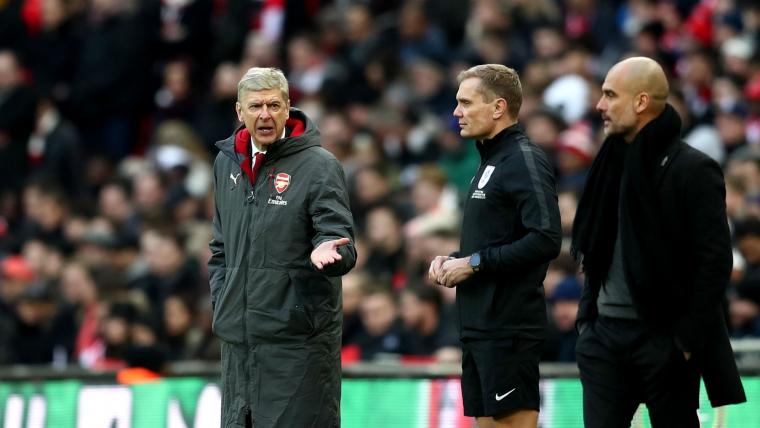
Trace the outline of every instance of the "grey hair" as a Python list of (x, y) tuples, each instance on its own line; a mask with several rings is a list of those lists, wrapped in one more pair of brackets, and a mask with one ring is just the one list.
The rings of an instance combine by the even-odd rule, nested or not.
[(245, 74), (238, 83), (238, 102), (244, 92), (274, 89), (278, 89), (282, 92), (283, 98), (287, 101), (289, 98), (289, 88), (287, 80), (281, 70), (273, 67), (269, 68), (251, 67)]

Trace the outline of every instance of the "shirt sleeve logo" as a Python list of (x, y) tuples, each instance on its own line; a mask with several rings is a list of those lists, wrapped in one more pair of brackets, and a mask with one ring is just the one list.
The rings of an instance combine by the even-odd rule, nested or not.
[(482, 174), (478, 183), (478, 189), (483, 189), (483, 188), (488, 182), (495, 168), (494, 166), (489, 165), (484, 169), (483, 174)]

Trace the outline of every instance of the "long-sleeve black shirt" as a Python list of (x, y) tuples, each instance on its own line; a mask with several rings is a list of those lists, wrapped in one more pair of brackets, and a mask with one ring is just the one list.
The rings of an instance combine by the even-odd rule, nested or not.
[(475, 252), (481, 253), (481, 270), (457, 286), (457, 301), (460, 323), (460, 338), (465, 339), (491, 339), (513, 337), (544, 338), (547, 325), (543, 285), (549, 262), (558, 255), (561, 244), (561, 227), (553, 171), (544, 152), (527, 138), (518, 124), (503, 130), (492, 139), (477, 143), (481, 158), (481, 165), (471, 183), (465, 200), (462, 234), (459, 256), (465, 257)]

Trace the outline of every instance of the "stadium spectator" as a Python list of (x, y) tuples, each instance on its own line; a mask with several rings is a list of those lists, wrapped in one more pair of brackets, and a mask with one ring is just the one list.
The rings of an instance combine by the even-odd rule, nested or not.
[(214, 72), (208, 97), (200, 103), (197, 119), (194, 123), (202, 143), (208, 152), (215, 155), (218, 151), (214, 143), (232, 132), (238, 123), (234, 110), (229, 108), (237, 96), (237, 85), (239, 70), (237, 64), (226, 62), (217, 66)]
[(22, 254), (24, 258), (35, 273), (35, 277), (41, 281), (56, 282), (60, 276), (62, 268), (65, 260), (65, 256), (61, 249), (53, 245), (48, 244), (43, 241), (34, 239), (24, 242), (22, 249)]
[(27, 84), (24, 73), (16, 52), (0, 48), (0, 190), (17, 190), (23, 183), (23, 179), (27, 173), (26, 152), (26, 143), (34, 128), (37, 102), (37, 95), (32, 87)]
[(686, 106), (683, 96), (678, 90), (671, 90), (668, 101), (678, 113), (681, 118), (683, 123), (682, 127), (684, 136), (684, 141), (691, 146), (701, 151), (709, 156), (721, 165), (725, 164), (727, 148), (721, 139), (720, 135), (714, 125), (710, 123), (694, 123), (689, 110)]
[(355, 166), (352, 161), (351, 157), (352, 153), (352, 140), (354, 133), (352, 126), (345, 114), (338, 111), (325, 112), (320, 122), (319, 127), (321, 131), (322, 140), (322, 144), (324, 148), (332, 153), (343, 165), (346, 172), (347, 176), (351, 176), (354, 171)]
[(158, 29), (150, 15), (140, 8), (142, 4), (132, 1), (108, 0), (91, 1), (83, 19), (68, 101), (71, 117), (81, 132), (84, 146), (88, 152), (105, 154), (113, 161), (118, 161), (131, 152), (136, 145), (138, 114), (146, 94), (146, 77), (150, 74), (136, 71), (148, 69), (152, 55), (145, 55), (151, 51), (152, 37)]
[(438, 165), (443, 171), (447, 178), (447, 183), (457, 191), (457, 197), (459, 201), (463, 200), (469, 186), (470, 172), (477, 169), (479, 162), (477, 151), (474, 149), (471, 141), (461, 139), (458, 133), (458, 125), (455, 118), (452, 118), (442, 126), (438, 135), (435, 139), (438, 147), (439, 154)]
[(342, 340), (343, 345), (351, 344), (355, 343), (358, 335), (362, 332), (363, 328), (360, 313), (360, 306), (366, 296), (366, 292), (371, 280), (370, 276), (362, 270), (353, 270), (343, 277), (342, 286), (343, 327)]
[(360, 311), (361, 321), (364, 328), (362, 332), (358, 334), (355, 343), (359, 347), (361, 359), (365, 361), (398, 359), (403, 355), (410, 354), (409, 338), (403, 327), (403, 323), (399, 317), (399, 310), (397, 300), (392, 291), (385, 287), (375, 287), (367, 290), (360, 304)]
[(43, 242), (48, 245), (55, 246), (64, 251), (71, 250), (70, 245), (64, 234), (64, 225), (69, 213), (71, 202), (57, 183), (48, 179), (41, 179), (37, 180), (30, 180), (24, 188), (23, 199), (23, 205), (26, 215), (23, 223), (17, 232), (22, 242), (35, 239)]
[(552, 291), (548, 298), (550, 306), (550, 320), (546, 343), (542, 359), (546, 361), (575, 362), (575, 346), (577, 338), (575, 323), (582, 287), (575, 275), (568, 275)]
[(198, 108), (197, 101), (193, 89), (193, 71), (191, 65), (187, 61), (177, 60), (173, 60), (166, 63), (163, 68), (162, 79), (162, 85), (155, 93), (152, 100), (155, 104), (155, 113), (154, 120), (157, 127), (164, 121), (173, 119), (191, 123), (195, 120)]
[(177, 361), (193, 359), (197, 355), (203, 339), (203, 333), (195, 324), (193, 307), (197, 303), (179, 294), (174, 294), (167, 297), (163, 309), (163, 321), (162, 336), (160, 342), (166, 350), (166, 357), (168, 361)]
[(17, 320), (16, 334), (10, 344), (16, 356), (12, 363), (43, 364), (66, 364), (68, 353), (76, 333), (72, 324), (64, 322), (65, 318), (61, 318), (61, 310), (58, 300), (54, 294), (53, 284), (47, 281), (40, 281), (28, 285), (20, 295), (15, 305), (15, 313)]
[(432, 361), (449, 362), (461, 362), (461, 352), (455, 325), (450, 319), (446, 319), (443, 310), (443, 300), (440, 290), (430, 285), (413, 285), (407, 287), (401, 292), (400, 303), (400, 312), (403, 323), (408, 332), (409, 354), (414, 355), (432, 357)]
[(79, 135), (77, 130), (72, 123), (63, 117), (55, 105), (48, 99), (41, 99), (37, 105), (35, 127), (27, 144), (27, 160), (29, 167), (29, 174), (33, 176), (46, 177), (48, 181), (55, 181), (59, 183), (67, 198), (77, 203), (81, 202), (84, 196), (84, 184), (83, 179), (79, 171), (84, 159)]
[(760, 220), (752, 217), (736, 224), (734, 233), (737, 246), (745, 262), (743, 275), (735, 285), (729, 304), (729, 310), (732, 327), (733, 335), (737, 337), (748, 336), (755, 337), (760, 336)]
[(577, 209), (579, 199), (578, 194), (580, 193), (570, 190), (563, 190), (558, 193), (558, 204), (560, 211), (563, 238), (570, 238), (572, 234), (572, 228)]
[(288, 78), (291, 94), (291, 101), (297, 104), (302, 101), (314, 97), (321, 91), (323, 83), (330, 77), (330, 65), (317, 43), (317, 38), (309, 34), (300, 34), (289, 39), (287, 48), (288, 62), (290, 66)]
[(718, 109), (715, 116), (715, 126), (721, 141), (722, 141), (727, 153), (731, 154), (735, 151), (747, 147), (746, 132), (746, 120), (748, 116), (748, 112), (746, 106), (738, 104), (734, 104), (726, 107)]
[(105, 309), (105, 314), (101, 317), (97, 332), (103, 341), (88, 348), (80, 358), (89, 363), (85, 367), (101, 370), (116, 370), (126, 366), (128, 353), (132, 344), (132, 329), (136, 319), (140, 316), (139, 310), (133, 303), (126, 300), (109, 301)]
[(164, 311), (165, 302), (171, 295), (181, 295), (191, 303), (191, 308), (198, 301), (202, 288), (202, 282), (199, 272), (199, 264), (197, 259), (188, 256), (184, 250), (182, 238), (176, 231), (169, 227), (147, 227), (142, 233), (140, 239), (141, 256), (148, 263), (148, 270), (145, 274), (134, 279), (130, 285), (132, 289), (143, 293), (152, 307), (153, 314), (158, 318)]
[(86, 367), (91, 366), (91, 362), (86, 360), (89, 350), (101, 345), (101, 339), (98, 333), (98, 329), (101, 307), (100, 295), (96, 281), (92, 273), (84, 264), (77, 262), (69, 262), (63, 269), (59, 285), (66, 311), (70, 317), (69, 321), (76, 331), (72, 349), (70, 349), (70, 357), (72, 361)]
[(557, 188), (561, 190), (566, 190), (580, 192), (584, 186), (587, 174), (595, 153), (595, 148), (592, 139), (591, 131), (588, 126), (582, 123), (579, 123), (560, 133), (558, 138), (557, 151), (557, 165), (558, 173)]
[(540, 147), (544, 150), (553, 164), (556, 164), (556, 153), (560, 135), (565, 130), (566, 126), (561, 117), (551, 109), (547, 108), (541, 108), (524, 117), (524, 123), (527, 135)]
[(206, 296), (205, 298), (199, 301), (195, 309), (196, 319), (196, 323), (201, 333), (201, 338), (194, 350), (194, 352), (190, 357), (191, 360), (220, 361), (221, 355), (221, 346), (220, 339), (213, 333), (212, 322), (213, 314), (209, 311), (210, 303), (210, 297)]
[(136, 173), (132, 178), (132, 197), (141, 222), (164, 218), (168, 193), (167, 184), (167, 176), (159, 171), (146, 167), (143, 171)]
[(370, 210), (367, 215), (366, 242), (367, 260), (365, 266), (366, 271), (379, 281), (390, 284), (394, 288), (400, 288), (405, 282), (404, 270), (405, 266), (405, 253), (401, 221), (393, 209), (388, 206), (380, 205)]
[(23, 359), (18, 358), (15, 353), (14, 341), (20, 333), (15, 309), (22, 295), (34, 280), (35, 276), (34, 272), (23, 257), (16, 255), (4, 257), (0, 263), (0, 334), (0, 364), (25, 363)]
[(367, 218), (368, 214), (375, 206), (383, 204), (393, 203), (393, 195), (391, 185), (383, 173), (379, 166), (368, 166), (358, 170), (352, 178), (351, 187), (351, 193), (352, 199), (351, 204), (354, 217), (354, 222), (359, 230), (365, 230), (367, 223)]

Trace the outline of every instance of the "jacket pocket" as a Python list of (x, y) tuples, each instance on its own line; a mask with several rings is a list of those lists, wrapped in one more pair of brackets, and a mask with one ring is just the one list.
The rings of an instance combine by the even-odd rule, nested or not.
[(332, 312), (341, 310), (340, 301), (340, 281), (329, 278), (320, 273), (304, 271), (289, 271), (290, 280), (299, 299), (305, 304), (308, 311), (313, 312), (325, 311)]
[(321, 273), (301, 270), (291, 270), (289, 273), (290, 279), (299, 301), (303, 302), (305, 310), (312, 322), (316, 334), (340, 327), (342, 318), (341, 293), (341, 286), (340, 279), (327, 277)]
[(255, 342), (277, 343), (298, 342), (302, 341), (311, 335), (314, 330), (313, 322), (307, 307), (293, 284), (287, 271), (271, 269), (251, 269), (246, 308), (246, 329), (248, 338)]
[(249, 337), (255, 342), (278, 343), (299, 342), (311, 335), (313, 329), (313, 325), (308, 314), (299, 306), (293, 309), (267, 310), (249, 310), (247, 318), (247, 323), (249, 327)]
[(226, 273), (224, 281), (217, 293), (216, 302), (213, 309), (212, 330), (217, 336), (226, 341), (236, 343), (244, 343), (244, 327), (243, 318), (244, 308), (243, 304), (244, 300), (243, 289), (244, 291), (245, 278), (241, 277), (241, 272), (239, 268), (226, 268)]

